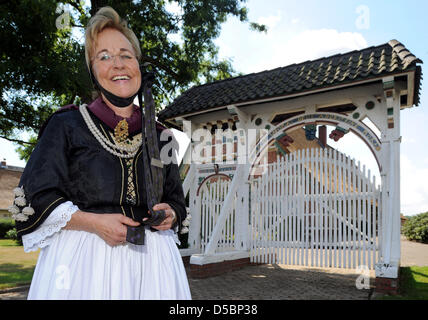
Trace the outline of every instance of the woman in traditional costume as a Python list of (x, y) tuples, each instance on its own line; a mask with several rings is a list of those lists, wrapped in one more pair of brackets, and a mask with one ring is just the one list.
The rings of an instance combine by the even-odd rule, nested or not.
[[(87, 66), (100, 96), (89, 105), (63, 107), (49, 118), (39, 134), (39, 140), (27, 164), (15, 194), (15, 200), (11, 210), (16, 221), (18, 235), (22, 236), (25, 252), (41, 249), (27, 299), (191, 299), (187, 277), (177, 245), (179, 232), (186, 217), (185, 202), (177, 165), (172, 151), (161, 153), (162, 148), (176, 146), (175, 140), (166, 138), (164, 127), (154, 121), (154, 104), (151, 95), (151, 77), (143, 73), (139, 65), (141, 51), (137, 38), (111, 7), (101, 8), (90, 20), (86, 30), (85, 51)], [(138, 95), (140, 108), (133, 104), (134, 98)], [(144, 109), (141, 101), (144, 94)]]

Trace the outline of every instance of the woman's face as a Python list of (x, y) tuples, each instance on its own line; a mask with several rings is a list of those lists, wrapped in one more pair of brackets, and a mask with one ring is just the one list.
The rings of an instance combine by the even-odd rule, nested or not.
[(138, 62), (131, 44), (127, 38), (120, 32), (114, 29), (108, 28), (98, 34), (97, 41), (92, 58), (92, 68), (94, 75), (101, 86), (108, 91), (120, 97), (126, 98), (136, 93), (140, 87), (141, 83), (141, 75)]

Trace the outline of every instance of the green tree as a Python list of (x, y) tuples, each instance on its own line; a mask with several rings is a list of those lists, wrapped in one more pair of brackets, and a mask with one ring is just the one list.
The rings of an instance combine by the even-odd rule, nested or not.
[[(213, 41), (220, 33), (222, 24), (231, 16), (235, 16), (255, 31), (266, 31), (266, 27), (249, 21), (244, 0), (179, 0), (175, 1), (155, 0), (134, 1), (130, 0), (114, 1), (101, 0), (79, 1), (15, 0), (17, 1), (2, 1), (0, 5), (0, 38), (1, 42), (0, 57), (0, 136), (19, 145), (18, 151), (22, 159), (27, 159), (35, 145), (37, 133), (46, 118), (61, 106), (73, 103), (91, 102), (92, 86), (86, 68), (84, 57), (83, 37), (84, 27), (91, 16), (101, 7), (110, 5), (124, 18), (140, 40), (144, 62), (150, 63), (149, 69), (154, 69), (156, 73), (156, 81), (153, 89), (158, 108), (173, 100), (176, 96), (193, 85), (226, 78), (236, 73), (229, 60), (219, 60), (218, 49)], [(25, 141), (19, 139), (19, 134), (25, 131), (30, 133), (30, 138)], [(167, 10), (167, 4), (176, 6), (175, 13)]]

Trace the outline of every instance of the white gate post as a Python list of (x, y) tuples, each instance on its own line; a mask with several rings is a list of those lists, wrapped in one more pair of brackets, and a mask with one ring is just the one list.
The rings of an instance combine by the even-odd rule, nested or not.
[(400, 145), (401, 141), (400, 132), (400, 98), (395, 86), (393, 77), (389, 77), (383, 79), (385, 97), (386, 101), (385, 110), (386, 128), (382, 135), (382, 214), (382, 224), (381, 233), (382, 241), (380, 262), (376, 265), (376, 277), (393, 278), (397, 278), (400, 262), (401, 253), (400, 240)]
[(189, 172), (187, 176), (185, 181), (189, 181), (189, 208), (192, 219), (190, 220), (189, 233), (188, 244), (189, 242), (189, 248), (194, 249), (200, 250), (201, 246), (200, 231), (201, 222), (200, 201), (200, 196), (197, 196), (197, 191), (198, 187), (196, 170), (197, 172), (196, 164), (192, 163), (190, 166)]
[(199, 198), (196, 194), (198, 186), (197, 179), (197, 165), (192, 157), (193, 155), (193, 151), (192, 136), (195, 129), (191, 121), (182, 121), (183, 125), (183, 131), (187, 136), (190, 142), (184, 155), (182, 162), (184, 164), (189, 164), (190, 166), (182, 185), (183, 187), (184, 196), (189, 195), (189, 212), (192, 218), (190, 222), (188, 238), (189, 249), (193, 249), (199, 251), (201, 246), (200, 231), (201, 218), (199, 209), (200, 207), (199, 202), (198, 204)]
[(235, 224), (236, 222), (235, 231), (235, 250), (249, 250), (248, 239), (249, 241), (248, 234), (248, 228), (249, 206), (249, 183), (243, 183), (238, 190), (236, 206), (235, 211), (236, 209)]

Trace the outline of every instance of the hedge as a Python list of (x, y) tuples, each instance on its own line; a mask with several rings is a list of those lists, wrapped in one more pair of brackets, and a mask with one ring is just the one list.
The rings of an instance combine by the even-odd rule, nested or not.
[(428, 243), (428, 211), (411, 217), (407, 220), (403, 227), (403, 233), (407, 239), (424, 243)]
[(6, 235), (7, 232), (15, 227), (15, 223), (13, 219), (2, 218), (1, 220), (0, 218), (0, 239), (4, 239)]

